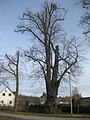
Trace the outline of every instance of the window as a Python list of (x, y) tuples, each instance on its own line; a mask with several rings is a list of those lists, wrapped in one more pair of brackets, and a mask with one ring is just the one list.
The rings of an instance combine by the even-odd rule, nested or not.
[(7, 92), (7, 90), (4, 91)]
[(4, 102), (5, 101), (1, 100), (1, 103), (4, 104)]
[(9, 96), (11, 96), (11, 93), (9, 93)]
[(3, 93), (2, 96), (5, 96), (5, 93)]
[(12, 104), (12, 101), (9, 101), (9, 104)]

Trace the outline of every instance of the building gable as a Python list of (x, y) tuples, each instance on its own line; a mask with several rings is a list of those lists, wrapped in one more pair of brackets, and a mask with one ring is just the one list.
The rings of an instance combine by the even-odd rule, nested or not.
[(0, 94), (0, 105), (10, 106), (14, 106), (14, 102), (15, 96), (11, 90), (7, 87), (1, 91)]

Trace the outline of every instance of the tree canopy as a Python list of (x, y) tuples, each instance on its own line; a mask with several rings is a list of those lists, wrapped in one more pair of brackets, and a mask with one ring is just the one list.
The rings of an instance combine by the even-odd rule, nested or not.
[(82, 16), (81, 17), (80, 23), (84, 29), (84, 30), (83, 34), (87, 37), (86, 38), (90, 39), (90, 0), (81, 0), (81, 4), (84, 9), (84, 12)]
[(58, 89), (62, 80), (67, 80), (68, 72), (69, 71), (72, 76), (75, 76), (79, 67), (80, 60), (81, 54), (81, 46), (75, 37), (73, 37), (67, 38), (67, 36), (63, 30), (62, 25), (62, 21), (63, 23), (67, 11), (56, 3), (51, 3), (45, 2), (42, 6), (42, 8), (40, 12), (33, 13), (33, 12), (28, 9), (27, 11), (23, 13), (22, 17), (19, 18), (20, 22), (20, 23), (17, 27), (16, 32), (26, 33), (32, 36), (32, 47), (24, 52), (25, 56), (29, 58), (28, 59), (29, 61), (33, 61), (36, 63), (38, 74), (39, 74), (44, 78), (46, 86), (47, 101), (46, 102), (49, 106), (53, 106), (53, 108), (56, 104), (56, 100), (58, 92)]

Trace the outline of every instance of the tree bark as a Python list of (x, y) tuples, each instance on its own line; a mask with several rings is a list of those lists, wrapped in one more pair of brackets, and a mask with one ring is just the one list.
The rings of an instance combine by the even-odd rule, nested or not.
[[(18, 104), (18, 98), (19, 86), (19, 81), (18, 74), (16, 76), (16, 90), (15, 97), (14, 108), (14, 112), (17, 112)], [(18, 71), (16, 72), (18, 73)]]
[(18, 104), (18, 99), (19, 87), (19, 72), (18, 74), (19, 67), (18, 69), (19, 65), (19, 52), (17, 52), (17, 57), (16, 68), (16, 72), (15, 76), (16, 80), (16, 88), (15, 99), (14, 108), (14, 112), (17, 112)]
[[(56, 46), (55, 53), (55, 60), (52, 74), (52, 80), (50, 75), (49, 78), (47, 73), (47, 77), (46, 84), (47, 95), (47, 99), (46, 104), (49, 106), (50, 110), (49, 112), (52, 113), (56, 113), (57, 103), (56, 102), (58, 91), (59, 83), (57, 79), (58, 79), (58, 67), (59, 63), (58, 65), (59, 59), (58, 61), (59, 55), (59, 48), (60, 47)], [(50, 63), (49, 61), (49, 65), (50, 67)]]

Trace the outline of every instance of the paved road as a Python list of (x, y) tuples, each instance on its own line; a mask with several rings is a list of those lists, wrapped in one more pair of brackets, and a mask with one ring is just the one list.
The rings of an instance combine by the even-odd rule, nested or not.
[(72, 118), (58, 117), (51, 117), (39, 116), (27, 115), (23, 115), (13, 114), (0, 112), (0, 116), (6, 116), (14, 118), (14, 120), (15, 120), (16, 117), (16, 120), (90, 120), (90, 118)]

